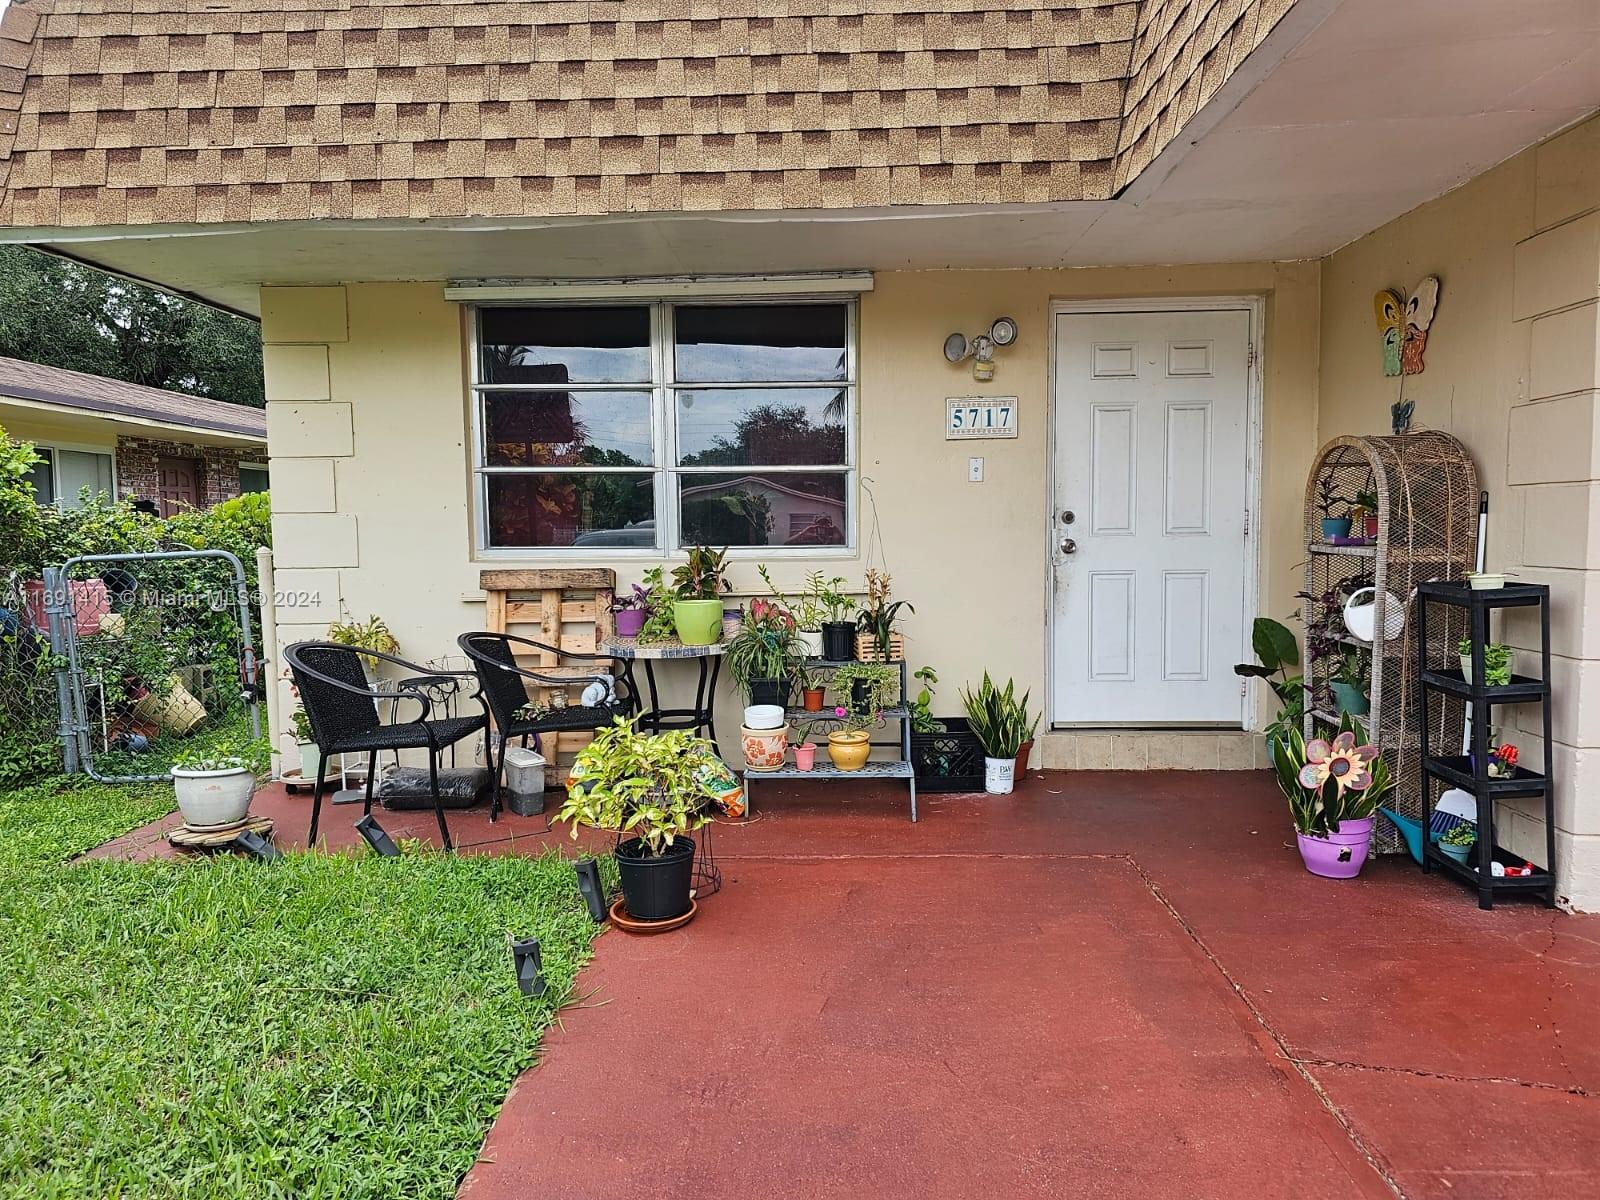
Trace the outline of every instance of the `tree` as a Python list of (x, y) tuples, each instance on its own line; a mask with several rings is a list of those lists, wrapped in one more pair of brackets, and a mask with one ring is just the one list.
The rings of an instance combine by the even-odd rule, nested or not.
[(0, 355), (255, 407), (265, 404), (259, 328), (254, 322), (26, 247), (0, 245)]

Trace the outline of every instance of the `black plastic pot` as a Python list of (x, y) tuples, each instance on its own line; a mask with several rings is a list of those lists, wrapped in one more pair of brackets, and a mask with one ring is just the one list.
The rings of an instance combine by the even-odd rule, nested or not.
[(750, 705), (776, 705), (788, 707), (790, 691), (790, 681), (786, 678), (753, 678), (750, 682), (749, 699)]
[(851, 684), (851, 706), (853, 711), (859, 714), (866, 714), (869, 710), (869, 702), (871, 697), (872, 685), (871, 680), (861, 679), (854, 679)]
[(695, 843), (689, 836), (678, 836), (662, 856), (648, 857), (641, 839), (631, 839), (620, 844), (615, 852), (626, 913), (637, 920), (667, 920), (681, 915), (690, 909)]
[(843, 662), (855, 660), (855, 639), (856, 627), (853, 622), (827, 622), (822, 625), (823, 656), (826, 661)]

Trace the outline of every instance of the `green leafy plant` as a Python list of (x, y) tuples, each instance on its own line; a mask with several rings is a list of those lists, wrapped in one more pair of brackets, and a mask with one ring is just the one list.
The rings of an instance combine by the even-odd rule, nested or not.
[(724, 576), (727, 547), (717, 551), (700, 545), (689, 549), (687, 561), (674, 569), (672, 576), (676, 597), (685, 600), (703, 600), (720, 599), (723, 593), (731, 588)]
[(819, 595), (819, 601), (825, 612), (825, 623), (841, 623), (854, 622), (858, 608), (855, 598), (845, 590), (846, 582), (845, 577), (835, 577), (825, 583)]
[(1332, 681), (1342, 683), (1365, 691), (1371, 682), (1370, 657), (1367, 651), (1350, 646), (1341, 654), (1337, 665), (1331, 677)]
[(40, 563), (43, 541), (42, 527), (30, 472), (42, 460), (31, 442), (15, 442), (0, 428), (0, 566), (0, 570)]
[[(1510, 684), (1512, 677), (1511, 667), (1512, 647), (1506, 644), (1490, 642), (1485, 644), (1483, 654), (1485, 686), (1494, 687), (1506, 686)], [(1463, 662), (1470, 669), (1472, 643), (1470, 638), (1462, 638), (1458, 645), (1458, 652)]]
[(1291, 674), (1290, 668), (1299, 667), (1300, 657), (1295, 635), (1287, 627), (1272, 618), (1258, 616), (1252, 625), (1252, 646), (1258, 662), (1236, 664), (1234, 670), (1237, 676), (1264, 679), (1279, 702), (1279, 710), (1265, 731), (1269, 742), (1281, 737), (1287, 730), (1300, 728), (1304, 712), (1304, 680), (1300, 673)]
[[(818, 570), (807, 574), (804, 588), (793, 596), (786, 595), (772, 579), (766, 564), (758, 564), (757, 571), (776, 602), (791, 614), (798, 629), (810, 632), (819, 632), (824, 621), (828, 619), (829, 609), (824, 597), (830, 584)], [(843, 583), (842, 577), (832, 582)]]
[[(341, 620), (330, 625), (328, 637), (332, 642), (360, 650), (392, 655), (398, 654), (400, 647), (386, 623), (380, 616), (370, 614), (365, 621)], [(369, 669), (375, 669), (379, 660), (371, 654), (362, 654), (361, 658)]]
[(1029, 717), (1028, 704), (1031, 693), (1024, 693), (1020, 700), (1014, 693), (1014, 681), (1009, 679), (1003, 690), (996, 687), (986, 671), (976, 694), (964, 689), (960, 692), (970, 728), (990, 758), (1015, 758), (1023, 742), (1031, 739), (1037, 724), (1037, 717)]
[(933, 668), (925, 666), (914, 672), (913, 678), (924, 684), (908, 706), (913, 731), (920, 734), (933, 734), (946, 732), (946, 724), (932, 715), (932, 702), (934, 687), (937, 683), (937, 676)]
[(1476, 828), (1470, 823), (1459, 823), (1444, 833), (1441, 838), (1441, 842), (1446, 845), (1468, 847), (1475, 845), (1477, 838)]
[(890, 640), (901, 609), (915, 613), (914, 606), (903, 600), (889, 601), (892, 585), (889, 573), (869, 568), (866, 573), (867, 599), (856, 614), (859, 632), (873, 637), (879, 655), (887, 661), (890, 653)]
[[(841, 665), (833, 670), (831, 682), (838, 702), (855, 715), (875, 717), (899, 698), (894, 691), (899, 681), (898, 669), (885, 663), (853, 661)], [(854, 698), (855, 686), (858, 682), (866, 685), (867, 696), (864, 703), (857, 703)]]
[(673, 613), (675, 593), (665, 582), (663, 568), (653, 567), (645, 571), (644, 580), (646, 618), (637, 641), (643, 645), (657, 644), (671, 640), (676, 636)]
[(795, 642), (795, 621), (778, 602), (757, 598), (747, 606), (739, 631), (727, 643), (724, 655), (725, 664), (737, 685), (748, 695), (753, 681), (759, 679), (784, 679), (789, 677), (797, 661)]
[(1360, 523), (1366, 515), (1375, 515), (1379, 508), (1379, 500), (1376, 492), (1372, 490), (1362, 490), (1356, 492), (1351, 508), (1351, 514), (1353, 521)]
[(235, 755), (217, 755), (197, 751), (181, 753), (174, 758), (171, 766), (177, 770), (198, 772), (247, 770), (250, 765), (245, 758)]
[(1337, 733), (1331, 740), (1319, 738), (1307, 743), (1297, 728), (1268, 744), (1277, 784), (1288, 802), (1297, 832), (1320, 837), (1339, 830), (1341, 821), (1370, 818), (1395, 786), (1388, 767), (1377, 747), (1365, 744), (1366, 734), (1360, 722), (1348, 714), (1342, 714)]
[(638, 836), (649, 857), (659, 857), (680, 837), (687, 836), (709, 820), (708, 812), (717, 796), (710, 783), (725, 771), (711, 744), (686, 729), (653, 735), (639, 732), (634, 720), (618, 718), (612, 725), (598, 731), (592, 742), (580, 751), (569, 773), (567, 796), (554, 820), (571, 824), (574, 839), (582, 826)]

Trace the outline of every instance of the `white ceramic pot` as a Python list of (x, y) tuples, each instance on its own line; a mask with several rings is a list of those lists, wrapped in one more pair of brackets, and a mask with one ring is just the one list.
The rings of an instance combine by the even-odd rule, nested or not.
[(779, 769), (785, 765), (789, 728), (787, 724), (775, 729), (755, 729), (748, 726), (741, 728), (741, 747), (748, 771), (770, 771)]
[(756, 730), (776, 730), (785, 725), (785, 711), (781, 705), (749, 705), (744, 710), (744, 727)]
[(985, 757), (985, 791), (989, 794), (1004, 795), (1013, 792), (1015, 773), (1015, 758), (997, 758)]
[[(1345, 626), (1352, 636), (1369, 643), (1373, 641), (1376, 628), (1375, 588), (1365, 587), (1353, 592), (1344, 604), (1343, 615)], [(1385, 640), (1392, 640), (1400, 636), (1404, 626), (1405, 612), (1403, 603), (1391, 593), (1385, 591)]]
[[(1463, 679), (1470, 683), (1473, 679), (1472, 672), (1472, 660), (1470, 654), (1460, 654), (1459, 659)], [(1512, 650), (1508, 656), (1507, 666), (1509, 674), (1514, 677), (1516, 673), (1517, 657), (1516, 651)]]
[(822, 631), (796, 630), (795, 635), (795, 644), (798, 653), (805, 657), (822, 658)]
[(172, 771), (177, 803), (187, 825), (194, 829), (236, 824), (246, 817), (255, 787), (254, 773), (247, 768), (206, 771), (192, 771), (176, 768)]

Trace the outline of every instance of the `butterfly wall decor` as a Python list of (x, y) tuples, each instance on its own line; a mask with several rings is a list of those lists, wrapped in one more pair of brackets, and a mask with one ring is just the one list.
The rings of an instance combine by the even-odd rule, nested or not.
[(1396, 289), (1381, 290), (1374, 295), (1375, 320), (1382, 338), (1385, 376), (1416, 375), (1422, 373), (1424, 366), (1423, 358), (1429, 329), (1437, 307), (1439, 281), (1437, 277), (1428, 276), (1419, 281), (1408, 298)]

